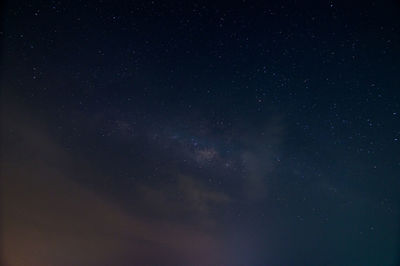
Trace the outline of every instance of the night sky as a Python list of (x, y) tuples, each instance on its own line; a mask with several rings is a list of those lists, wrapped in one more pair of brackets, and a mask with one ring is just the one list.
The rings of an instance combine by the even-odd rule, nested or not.
[(400, 256), (400, 3), (396, 1), (244, 1), (233, 2), (211, 1), (28, 1), (10, 0), (1, 5), (1, 202), (0, 217), (2, 265), (56, 266), (170, 265), (399, 265)]

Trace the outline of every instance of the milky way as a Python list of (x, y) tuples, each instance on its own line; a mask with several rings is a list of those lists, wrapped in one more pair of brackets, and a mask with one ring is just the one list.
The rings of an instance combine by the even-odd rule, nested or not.
[(400, 136), (400, 99), (398, 74), (400, 67), (400, 5), (394, 1), (313, 1), (266, 1), (219, 2), (209, 1), (16, 1), (3, 3), (1, 37), (1, 235), (2, 265), (94, 265), (395, 265), (399, 264)]

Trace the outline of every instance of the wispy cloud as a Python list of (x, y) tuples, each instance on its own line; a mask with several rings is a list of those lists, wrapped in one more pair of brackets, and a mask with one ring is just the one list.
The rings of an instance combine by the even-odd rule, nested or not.
[[(104, 194), (77, 183), (73, 177), (77, 174), (101, 175), (94, 170), (84, 166), (76, 161), (74, 154), (67, 151), (54, 139), (43, 124), (29, 116), (27, 112), (20, 110), (3, 109), (2, 126), (2, 153), (8, 155), (1, 158), (1, 207), (2, 255), (4, 265), (104, 265), (161, 264), (165, 265), (194, 264), (208, 265), (221, 263), (227, 258), (224, 254), (224, 239), (214, 233), (210, 234), (200, 226), (190, 222), (159, 219), (129, 211)], [(178, 179), (177, 184), (165, 190), (148, 189), (149, 205), (158, 200), (154, 193), (159, 193), (160, 200), (167, 200), (166, 204), (158, 207), (181, 209), (177, 212), (189, 211), (200, 217), (208, 217), (208, 209), (211, 204), (221, 204), (229, 200), (225, 195), (209, 190), (198, 182), (184, 175)], [(177, 200), (170, 199), (169, 191), (181, 193), (184, 204)]]

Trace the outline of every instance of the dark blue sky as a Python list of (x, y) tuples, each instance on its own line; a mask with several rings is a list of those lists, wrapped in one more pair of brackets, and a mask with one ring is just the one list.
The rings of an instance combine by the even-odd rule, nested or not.
[(395, 1), (313, 1), (239, 1), (234, 3), (213, 1), (8, 1), (3, 5), (1, 36), (1, 147), (3, 257), (5, 265), (393, 265), (399, 264), (400, 119), (400, 4)]

